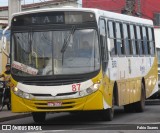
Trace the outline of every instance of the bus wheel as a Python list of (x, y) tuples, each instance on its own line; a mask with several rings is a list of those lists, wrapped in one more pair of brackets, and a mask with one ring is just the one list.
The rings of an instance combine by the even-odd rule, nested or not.
[(32, 115), (34, 122), (40, 123), (38, 122), (44, 122), (45, 121), (46, 113), (44, 112), (32, 112)]
[(11, 104), (9, 103), (7, 103), (7, 109), (10, 110), (11, 110)]
[(136, 102), (135, 105), (135, 111), (138, 112), (143, 112), (145, 108), (145, 92), (144, 85), (142, 82), (141, 87), (141, 96), (140, 101)]
[(130, 113), (134, 112), (134, 104), (132, 103), (133, 104), (124, 105), (124, 110), (126, 113)]
[(114, 106), (115, 100), (114, 102), (115, 99), (113, 94), (112, 99), (112, 108), (105, 109), (103, 112), (102, 118), (103, 117), (102, 119), (105, 121), (112, 121), (114, 116)]

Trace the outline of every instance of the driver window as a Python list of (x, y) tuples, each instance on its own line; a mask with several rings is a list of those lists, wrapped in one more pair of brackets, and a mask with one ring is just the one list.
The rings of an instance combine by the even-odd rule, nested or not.
[(108, 58), (107, 60), (108, 56), (107, 44), (106, 35), (106, 23), (105, 19), (101, 19), (100, 22), (100, 36), (101, 50), (103, 52), (101, 52), (103, 60), (103, 62), (107, 62)]

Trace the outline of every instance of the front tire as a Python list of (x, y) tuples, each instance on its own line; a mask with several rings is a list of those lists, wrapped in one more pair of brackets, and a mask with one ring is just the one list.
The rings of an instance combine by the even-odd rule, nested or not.
[(102, 117), (104, 118), (101, 118), (105, 121), (112, 121), (114, 116), (114, 109), (115, 99), (113, 94), (112, 99), (112, 107), (104, 110), (103, 113)]
[(11, 110), (11, 103), (7, 103), (7, 109), (10, 110)]
[(46, 113), (44, 112), (33, 112), (32, 115), (34, 122), (39, 123), (44, 122), (46, 117)]
[(4, 106), (4, 97), (2, 93), (0, 96), (0, 110), (1, 112)]

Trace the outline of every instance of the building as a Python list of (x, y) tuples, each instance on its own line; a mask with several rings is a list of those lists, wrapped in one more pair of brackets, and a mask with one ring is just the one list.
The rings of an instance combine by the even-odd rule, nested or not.
[[(25, 5), (21, 5), (23, 6), (21, 7), (22, 11), (26, 11), (38, 9), (49, 8), (56, 8), (66, 6), (81, 7), (82, 5), (82, 0), (52, 0), (43, 2), (29, 4)], [(8, 25), (8, 14), (9, 14), (8, 10), (8, 6), (2, 6), (4, 7), (0, 7), (0, 29), (2, 29)]]
[[(140, 9), (140, 13), (141, 17), (149, 19), (152, 19), (154, 21), (155, 25), (160, 25), (160, 0), (139, 0), (140, 3), (138, 3), (138, 0), (136, 0), (135, 12), (139, 12)], [(126, 0), (83, 0), (83, 7), (95, 8), (111, 11), (119, 13), (121, 13), (121, 11), (125, 8), (125, 4)], [(140, 8), (138, 11), (138, 7)]]

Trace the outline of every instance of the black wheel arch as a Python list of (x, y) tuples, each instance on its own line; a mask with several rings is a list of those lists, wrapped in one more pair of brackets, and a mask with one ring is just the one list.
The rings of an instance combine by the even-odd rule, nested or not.
[[(146, 97), (146, 89), (145, 78), (143, 77), (141, 81), (141, 82), (144, 86), (144, 87), (145, 99)], [(142, 89), (142, 88), (141, 87), (141, 89)]]
[(115, 103), (113, 104), (118, 105), (118, 85), (116, 81), (115, 80), (113, 88), (113, 93), (114, 97), (115, 101), (114, 99)]

